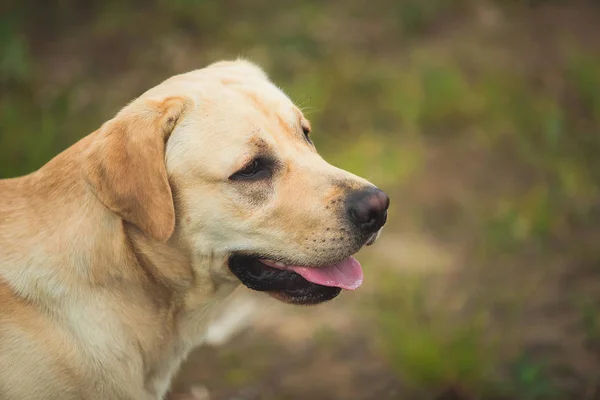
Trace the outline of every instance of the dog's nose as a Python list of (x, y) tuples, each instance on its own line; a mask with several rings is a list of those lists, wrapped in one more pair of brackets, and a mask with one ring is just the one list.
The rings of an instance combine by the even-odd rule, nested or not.
[(375, 233), (384, 225), (387, 219), (387, 211), (390, 201), (388, 195), (384, 192), (376, 188), (369, 188), (369, 189), (357, 191), (350, 195), (348, 199), (347, 206), (348, 215), (353, 224), (359, 228), (366, 234)]

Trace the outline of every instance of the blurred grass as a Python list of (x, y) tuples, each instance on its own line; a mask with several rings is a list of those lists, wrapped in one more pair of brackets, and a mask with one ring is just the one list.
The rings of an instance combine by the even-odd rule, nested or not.
[[(483, 393), (503, 375), (497, 371), (515, 361), (502, 385), (509, 396), (525, 399), (551, 398), (557, 391), (539, 359), (522, 354), (514, 360), (501, 352), (498, 343), (508, 339), (493, 332), (518, 329), (513, 319), (496, 319), (486, 307), (502, 302), (503, 293), (522, 290), (522, 254), (534, 251), (540, 259), (526, 266), (528, 273), (545, 274), (545, 261), (570, 251), (568, 266), (578, 265), (580, 253), (593, 260), (599, 254), (582, 245), (597, 227), (600, 177), (600, 43), (587, 31), (578, 31), (585, 26), (598, 35), (598, 7), (593, 2), (529, 1), (525, 2), (380, 0), (369, 6), (356, 2), (303, 0), (292, 5), (281, 2), (228, 0), (223, 2), (189, 0), (138, 2), (60, 0), (56, 5), (9, 1), (4, 4), (0, 18), (0, 178), (28, 173), (101, 124), (130, 99), (171, 74), (203, 66), (218, 59), (245, 55), (261, 64), (304, 110), (315, 126), (315, 142), (329, 161), (370, 179), (394, 195), (389, 230), (411, 230), (452, 242), (466, 242), (468, 278), (454, 285), (452, 290), (483, 304), (469, 311), (450, 310), (443, 301), (432, 310), (426, 300), (433, 290), (429, 280), (401, 273), (382, 280), (369, 310), (377, 324), (379, 347), (401, 379), (421, 388), (456, 386), (473, 393)], [(598, 338), (597, 301), (588, 299), (573, 312), (579, 312), (586, 336)], [(233, 368), (225, 379), (236, 385), (248, 378), (247, 372)], [(507, 265), (506, 274), (497, 280), (496, 261), (501, 258)], [(498, 287), (482, 294), (478, 286), (490, 280)], [(527, 309), (517, 301), (516, 309)]]
[(393, 367), (411, 386), (441, 390), (448, 386), (458, 385), (471, 390), (479, 389), (483, 382), (490, 378), (490, 370), (493, 360), (493, 343), (485, 343), (485, 318), (482, 314), (465, 323), (454, 321), (452, 315), (440, 310), (433, 310), (428, 305), (422, 276), (414, 274), (403, 275), (401, 279), (383, 274), (384, 283), (377, 288), (380, 292), (374, 304), (370, 305), (377, 313), (378, 325), (383, 333), (380, 344), (382, 350), (389, 357)]

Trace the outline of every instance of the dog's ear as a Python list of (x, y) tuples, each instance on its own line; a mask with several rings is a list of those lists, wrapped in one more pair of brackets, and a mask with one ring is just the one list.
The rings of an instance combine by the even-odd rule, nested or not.
[(84, 155), (83, 172), (87, 181), (98, 198), (105, 206), (125, 220), (135, 225), (150, 237), (165, 243), (173, 232), (175, 224), (175, 212), (172, 194), (168, 179), (165, 162), (165, 148), (167, 140), (186, 109), (191, 107), (192, 100), (184, 97), (170, 97), (160, 101), (139, 99), (124, 108), (112, 119), (104, 124), (93, 136), (92, 141)]

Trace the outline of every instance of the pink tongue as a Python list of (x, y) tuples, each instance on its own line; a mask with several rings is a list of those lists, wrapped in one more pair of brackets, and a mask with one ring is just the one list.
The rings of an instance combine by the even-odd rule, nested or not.
[(300, 275), (305, 279), (310, 282), (324, 286), (337, 287), (348, 290), (355, 290), (363, 283), (363, 272), (360, 264), (355, 258), (351, 256), (339, 262), (325, 267), (308, 267), (287, 265), (286, 267), (277, 266), (272, 261), (266, 260), (260, 260), (265, 264), (278, 269), (288, 269), (292, 270)]

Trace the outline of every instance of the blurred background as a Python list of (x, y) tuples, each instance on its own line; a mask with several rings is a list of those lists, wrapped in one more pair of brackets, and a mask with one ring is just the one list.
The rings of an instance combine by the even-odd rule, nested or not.
[(600, 192), (600, 4), (596, 1), (455, 0), (217, 1), (185, 0), (120, 1), (58, 0), (52, 2), (4, 0), (0, 6), (0, 179), (29, 173), (113, 116), (128, 101), (171, 75), (242, 55), (260, 64), (312, 120), (314, 140), (326, 160), (369, 179), (391, 194), (390, 221), (378, 243), (359, 254), (366, 272), (363, 288), (319, 307), (301, 308), (267, 303), (255, 324), (222, 347), (204, 347), (195, 352), (177, 379), (174, 390), (184, 391), (192, 384), (206, 385), (215, 399), (524, 399), (600, 399)]

